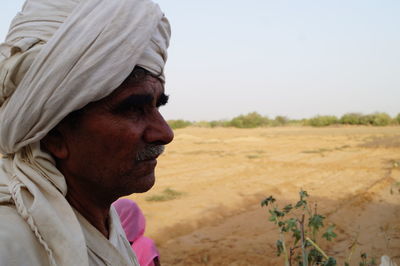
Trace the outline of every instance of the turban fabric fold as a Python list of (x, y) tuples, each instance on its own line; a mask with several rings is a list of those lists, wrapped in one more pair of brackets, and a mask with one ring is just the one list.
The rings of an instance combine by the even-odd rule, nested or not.
[(14, 203), (18, 212), (28, 224), (39, 241), (46, 250), (51, 265), (88, 265), (88, 260), (84, 237), (71, 207), (65, 198), (67, 187), (64, 177), (57, 169), (51, 156), (40, 149), (40, 140), (68, 114), (83, 107), (89, 103), (104, 98), (117, 88), (132, 71), (135, 66), (140, 66), (163, 78), (163, 69), (167, 57), (166, 50), (169, 44), (170, 30), (169, 23), (157, 5), (149, 0), (27, 0), (22, 9), (13, 20), (5, 42), (0, 45), (0, 152), (4, 156), (0, 165), (0, 203), (9, 202)]

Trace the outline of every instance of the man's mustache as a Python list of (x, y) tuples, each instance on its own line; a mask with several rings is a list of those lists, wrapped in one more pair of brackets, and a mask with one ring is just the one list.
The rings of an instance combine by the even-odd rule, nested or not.
[(164, 152), (166, 146), (162, 145), (148, 144), (150, 145), (145, 146), (145, 148), (141, 151), (138, 152), (136, 157), (137, 161), (141, 161), (153, 159), (157, 158), (160, 155)]

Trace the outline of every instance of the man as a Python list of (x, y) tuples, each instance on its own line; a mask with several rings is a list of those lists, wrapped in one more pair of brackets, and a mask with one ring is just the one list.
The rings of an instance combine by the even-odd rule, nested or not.
[(133, 193), (146, 191), (154, 185), (154, 171), (157, 157), (162, 153), (164, 145), (172, 141), (173, 133), (157, 109), (169, 101), (164, 92), (164, 79), (163, 72), (170, 33), (169, 23), (155, 3), (145, 0), (27, 0), (22, 9), (13, 20), (6, 41), (0, 47), (0, 151), (3, 156), (0, 167), (0, 265), (139, 265), (126, 239), (115, 211), (110, 205), (119, 197)]

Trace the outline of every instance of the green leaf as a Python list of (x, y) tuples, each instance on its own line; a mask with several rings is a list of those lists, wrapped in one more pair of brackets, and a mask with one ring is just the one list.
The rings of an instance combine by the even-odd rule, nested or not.
[(377, 265), (376, 260), (376, 258), (374, 257), (372, 257), (369, 263), (369, 265), (374, 266), (376, 266)]
[(321, 227), (323, 227), (323, 221), (325, 218), (324, 216), (317, 214), (313, 215), (309, 220), (309, 226), (317, 230)]
[(311, 265), (312, 264), (316, 263), (318, 266), (322, 262), (323, 258), (322, 254), (317, 250), (314, 248), (310, 250), (308, 254), (308, 261)]
[(300, 230), (296, 228), (297, 229), (293, 229), (292, 231), (293, 233), (293, 237), (295, 238), (294, 246), (295, 245), (299, 242), (298, 241), (302, 240), (301, 239), (301, 232)]
[(300, 200), (304, 200), (305, 198), (309, 197), (308, 193), (305, 191), (301, 190), (299, 193), (300, 197)]
[(284, 217), (285, 215), (285, 213), (280, 211), (276, 210), (277, 216), (280, 217)]
[(367, 258), (367, 254), (366, 253), (362, 253), (361, 255), (361, 259), (362, 261), (358, 264), (361, 266), (366, 266), (367, 264), (366, 260)]
[(288, 231), (292, 230), (293, 228), (297, 228), (297, 219), (293, 218), (291, 218), (287, 220), (286, 223)]
[(303, 200), (301, 200), (297, 202), (295, 206), (296, 209), (302, 207), (302, 206), (306, 206), (307, 204), (307, 202)]
[(264, 200), (261, 201), (261, 206), (264, 207), (262, 206), (267, 206), (271, 203), (273, 203), (277, 200), (274, 198), (272, 197), (274, 196), (269, 196), (269, 197), (264, 199)]
[(272, 214), (271, 215), (269, 218), (269, 221), (276, 223), (277, 223), (277, 219), (276, 215)]
[(279, 256), (283, 253), (284, 249), (283, 246), (283, 242), (281, 240), (277, 240), (276, 242), (277, 252), (277, 256)]
[(285, 215), (285, 213), (280, 211), (275, 207), (272, 211), (272, 213), (271, 213), (271, 209), (270, 211), (271, 215), (272, 214), (278, 217), (284, 217)]
[(337, 235), (335, 232), (332, 231), (335, 229), (335, 225), (330, 225), (327, 229), (325, 233), (321, 236), (324, 238), (329, 241), (330, 241), (334, 238), (338, 236)]
[(312, 245), (309, 241), (305, 241), (304, 246), (305, 248), (312, 247)]
[(289, 213), (293, 208), (292, 204), (290, 204), (286, 205), (283, 209), (283, 210), (285, 213)]
[(324, 261), (326, 262), (322, 265), (327, 266), (336, 266), (337, 264), (336, 260), (332, 257), (329, 257), (327, 261)]

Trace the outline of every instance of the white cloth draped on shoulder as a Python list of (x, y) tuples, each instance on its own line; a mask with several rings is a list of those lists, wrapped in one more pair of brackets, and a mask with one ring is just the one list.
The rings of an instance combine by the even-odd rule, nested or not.
[(169, 44), (170, 30), (169, 23), (157, 5), (147, 0), (27, 0), (22, 9), (13, 20), (5, 42), (0, 45), (0, 152), (3, 156), (0, 167), (0, 205), (14, 204), (18, 213), (25, 221), (47, 253), (50, 265), (89, 265), (84, 235), (80, 225), (71, 207), (65, 198), (67, 187), (64, 177), (57, 169), (51, 156), (40, 149), (40, 140), (66, 116), (73, 111), (81, 108), (91, 102), (104, 98), (120, 85), (137, 65), (142, 67), (163, 78), (163, 70), (167, 55), (166, 50)]

